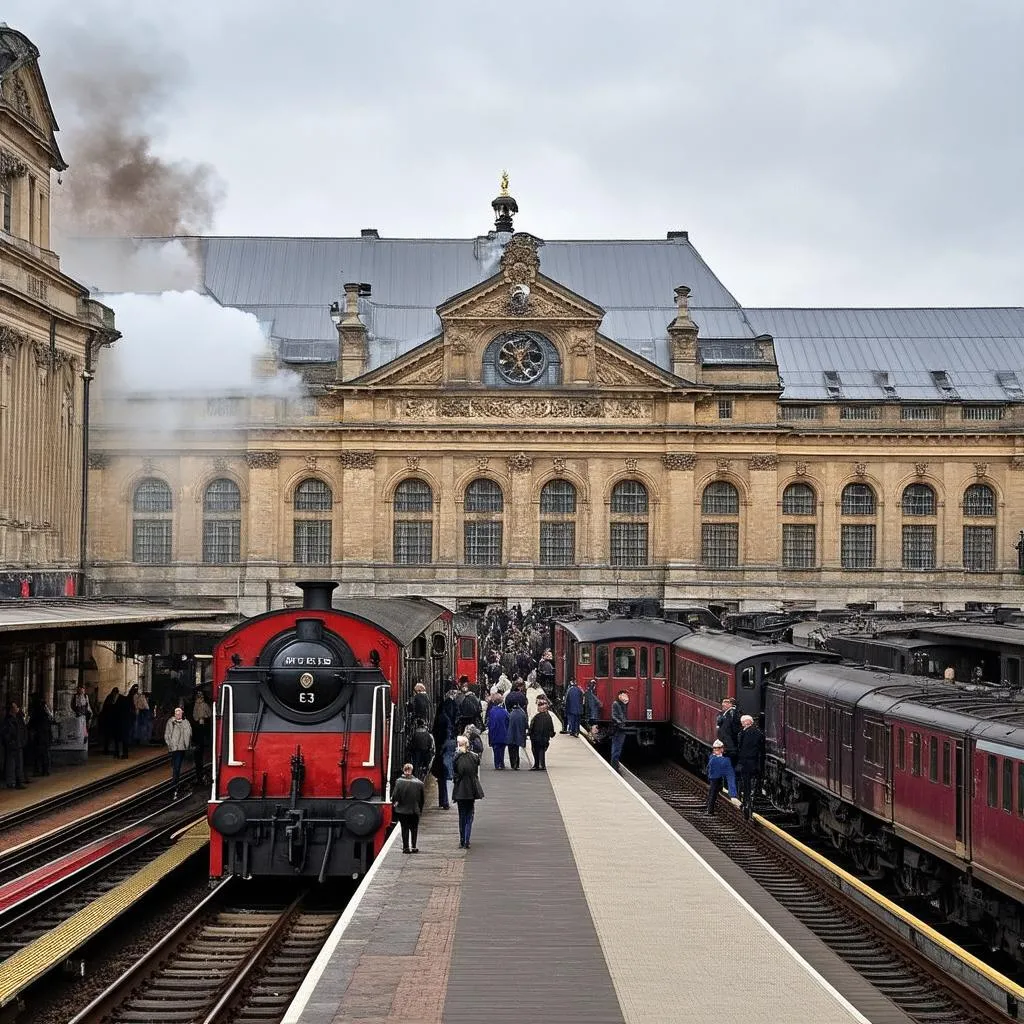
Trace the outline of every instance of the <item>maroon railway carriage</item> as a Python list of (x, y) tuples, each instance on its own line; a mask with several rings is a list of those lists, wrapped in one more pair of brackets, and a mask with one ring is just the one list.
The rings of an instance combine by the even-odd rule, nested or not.
[(454, 660), (454, 678), (457, 682), (464, 676), (468, 679), (470, 686), (476, 686), (479, 670), (478, 642), (477, 621), (462, 615), (457, 615), (454, 620), (454, 641), (455, 645)]
[(610, 618), (604, 619), (557, 620), (553, 626), (553, 648), (556, 693), (563, 694), (570, 680), (574, 679), (586, 691), (592, 684), (601, 706), (601, 722), (610, 722), (612, 705), (618, 692), (625, 690), (630, 698), (628, 709), (629, 732), (643, 745), (653, 745), (659, 731), (669, 724), (671, 709), (669, 675), (671, 668), (671, 644), (680, 637), (691, 633), (690, 627), (680, 623), (651, 619)]

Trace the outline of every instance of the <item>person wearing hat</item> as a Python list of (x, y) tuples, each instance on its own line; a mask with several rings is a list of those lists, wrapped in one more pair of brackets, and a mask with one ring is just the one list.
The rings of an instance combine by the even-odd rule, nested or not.
[(731, 760), (725, 754), (723, 741), (717, 738), (712, 745), (712, 754), (709, 760), (707, 773), (709, 784), (706, 809), (709, 814), (714, 813), (718, 795), (723, 779), (726, 782), (730, 798), (735, 805), (739, 806), (736, 787), (735, 774)]

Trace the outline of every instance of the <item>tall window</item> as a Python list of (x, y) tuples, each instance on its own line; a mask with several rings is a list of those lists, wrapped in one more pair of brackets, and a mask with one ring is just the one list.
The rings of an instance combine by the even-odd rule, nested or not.
[(997, 512), (995, 492), (986, 484), (975, 484), (968, 487), (964, 493), (963, 508), (964, 521), (963, 530), (963, 565), (969, 571), (995, 571), (995, 519)]
[(540, 565), (545, 566), (567, 566), (575, 563), (575, 516), (577, 508), (577, 492), (575, 486), (569, 481), (557, 479), (544, 484), (540, 497)]
[(414, 478), (399, 483), (394, 495), (394, 526), (393, 543), (394, 563), (399, 564), (428, 564), (432, 562), (433, 517), (434, 501), (432, 489), (425, 481)]
[(625, 567), (646, 565), (648, 561), (648, 510), (649, 502), (647, 489), (641, 482), (634, 480), (625, 480), (615, 485), (611, 497), (610, 552), (612, 565)]
[(808, 484), (794, 483), (785, 488), (782, 499), (782, 511), (784, 519), (782, 526), (782, 565), (787, 568), (813, 568), (816, 563), (816, 524), (814, 520), (816, 509), (816, 494)]
[(321, 480), (311, 478), (301, 482), (295, 490), (294, 503), (294, 562), (301, 564), (330, 564), (332, 552), (332, 522), (329, 514), (333, 508), (333, 495), (330, 487)]
[(842, 517), (857, 517), (860, 522), (842, 522), (841, 527), (841, 564), (844, 569), (872, 568), (875, 564), (876, 556), (876, 524), (863, 522), (864, 517), (874, 517), (876, 513), (876, 501), (873, 489), (865, 484), (849, 484), (842, 491), (840, 509)]
[(701, 560), (704, 566), (729, 567), (739, 565), (739, 495), (735, 486), (726, 481), (713, 481), (704, 489), (701, 501), (702, 516), (712, 518), (702, 522)]
[(503, 515), (503, 494), (499, 484), (487, 479), (476, 479), (467, 487), (464, 497), (464, 511), (465, 515), (464, 536), (465, 560), (467, 564), (491, 566), (500, 565), (502, 560)]
[(927, 484), (912, 484), (904, 489), (901, 502), (901, 507), (904, 518), (913, 518), (924, 521), (905, 523), (902, 528), (902, 564), (905, 569), (934, 569), (936, 562), (936, 526), (935, 521), (937, 506), (935, 491)]
[(172, 493), (167, 483), (157, 478), (145, 478), (136, 485), (133, 495), (133, 529), (132, 556), (134, 563), (165, 564), (171, 562), (172, 546)]
[(202, 553), (204, 564), (229, 564), (240, 562), (241, 500), (239, 488), (235, 482), (225, 477), (212, 481), (206, 488), (203, 499), (203, 542)]

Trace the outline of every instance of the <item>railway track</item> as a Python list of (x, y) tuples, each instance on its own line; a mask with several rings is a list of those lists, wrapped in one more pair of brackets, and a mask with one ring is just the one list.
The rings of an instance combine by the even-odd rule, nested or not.
[(808, 871), (729, 806), (721, 806), (713, 817), (703, 811), (708, 785), (677, 765), (662, 763), (631, 768), (635, 775), (724, 853), (806, 927), (912, 1019), (923, 1024), (1003, 1024), (1012, 1019), (971, 990), (952, 979), (945, 971), (838, 890)]
[(334, 911), (307, 909), (305, 892), (284, 908), (253, 907), (237, 896), (237, 884), (223, 883), (177, 925), (156, 946), (74, 1018), (70, 1024), (176, 1024), (260, 1024), (280, 1020), (340, 914)]

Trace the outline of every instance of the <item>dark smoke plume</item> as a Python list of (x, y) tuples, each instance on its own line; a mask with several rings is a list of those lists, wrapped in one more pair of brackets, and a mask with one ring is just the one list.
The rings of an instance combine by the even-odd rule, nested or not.
[(115, 236), (197, 234), (209, 231), (224, 188), (209, 164), (170, 160), (154, 154), (154, 142), (160, 133), (159, 115), (175, 97), (188, 69), (180, 58), (138, 41), (153, 38), (151, 32), (139, 32), (137, 40), (101, 35), (77, 25), (71, 34), (59, 29), (48, 39), (41, 40), (42, 68), (61, 130), (58, 137), (68, 168), (55, 192), (54, 226), (62, 237), (88, 235)]

